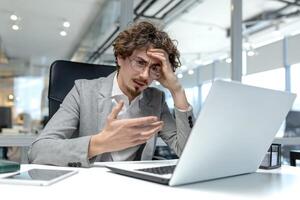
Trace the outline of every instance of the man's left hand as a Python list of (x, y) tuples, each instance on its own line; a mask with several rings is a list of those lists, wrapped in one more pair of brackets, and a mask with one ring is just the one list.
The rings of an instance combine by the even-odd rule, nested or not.
[(161, 64), (161, 76), (157, 81), (163, 86), (172, 92), (174, 92), (177, 90), (181, 89), (181, 86), (174, 72), (173, 73), (173, 68), (169, 60), (169, 59), (168, 55), (166, 51), (162, 49), (161, 49), (152, 48), (147, 51), (147, 55), (148, 55), (153, 58), (160, 60)]
[(159, 81), (161, 85), (168, 89), (172, 95), (176, 108), (183, 110), (188, 110), (189, 106), (185, 92), (183, 88), (177, 78), (174, 72), (170, 62), (169, 59), (167, 52), (162, 49), (158, 49), (152, 48), (147, 51), (147, 55), (148, 55), (153, 58), (160, 60), (161, 64), (161, 77), (156, 81)]

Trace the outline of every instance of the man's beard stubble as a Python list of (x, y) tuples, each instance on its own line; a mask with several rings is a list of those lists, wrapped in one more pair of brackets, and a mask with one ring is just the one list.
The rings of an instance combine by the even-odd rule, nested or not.
[(127, 90), (130, 95), (134, 98), (141, 94), (141, 90), (140, 92), (138, 87), (134, 87), (134, 89), (133, 89), (129, 87), (127, 87)]

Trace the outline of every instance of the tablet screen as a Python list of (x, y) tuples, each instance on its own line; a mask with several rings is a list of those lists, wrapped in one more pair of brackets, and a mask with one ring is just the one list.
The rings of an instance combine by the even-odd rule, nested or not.
[(30, 169), (30, 170), (18, 173), (11, 176), (5, 177), (6, 179), (23, 180), (33, 180), (48, 181), (52, 180), (67, 174), (73, 172), (72, 170), (63, 170), (37, 169)]

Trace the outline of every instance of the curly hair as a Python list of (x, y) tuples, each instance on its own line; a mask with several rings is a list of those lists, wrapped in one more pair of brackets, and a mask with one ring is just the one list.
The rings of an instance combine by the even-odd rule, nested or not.
[(181, 56), (175, 45), (167, 33), (161, 30), (153, 24), (147, 21), (140, 21), (142, 22), (135, 23), (127, 29), (119, 33), (113, 44), (115, 58), (116, 58), (117, 69), (120, 70), (117, 61), (117, 57), (119, 56), (124, 59), (131, 56), (134, 50), (144, 48), (148, 49), (151, 45), (153, 48), (159, 48), (165, 50), (168, 54), (170, 63), (172, 66), (174, 71), (181, 65), (179, 57)]

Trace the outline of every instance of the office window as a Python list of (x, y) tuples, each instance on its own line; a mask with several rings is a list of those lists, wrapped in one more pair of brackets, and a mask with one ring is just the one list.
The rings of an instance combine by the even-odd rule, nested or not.
[(171, 110), (174, 109), (174, 104), (172, 96), (170, 93), (171, 92), (165, 92), (165, 94), (166, 102), (168, 106)]
[(185, 92), (188, 100), (191, 105), (192, 105), (195, 117), (196, 115), (197, 117), (198, 110), (199, 112), (200, 102), (201, 102), (199, 96), (199, 91), (198, 86), (196, 86), (189, 88), (185, 88)]
[(242, 77), (242, 82), (246, 84), (261, 87), (271, 89), (280, 90), (284, 91), (285, 89), (285, 69), (283, 68), (279, 68), (277, 69), (271, 70), (253, 74), (247, 75)]
[[(195, 87), (189, 88), (185, 88), (185, 92), (187, 97), (188, 102), (192, 105), (194, 113), (196, 116), (199, 106), (200, 106), (199, 103), (200, 101), (198, 93), (198, 88), (196, 85)], [(166, 97), (166, 101), (170, 109), (174, 109), (174, 102), (171, 94), (169, 93), (171, 92), (165, 92)]]
[(16, 115), (23, 113), (29, 114), (31, 118), (31, 119), (35, 119), (37, 120), (41, 119), (41, 101), (42, 97), (41, 97), (44, 84), (43, 83), (43, 78), (41, 77), (19, 77), (14, 79), (14, 93), (16, 98), (15, 101), (15, 109)]
[(201, 105), (204, 103), (207, 96), (211, 88), (212, 84), (212, 82), (206, 82), (202, 84), (201, 87)]
[[(201, 86), (201, 104), (202, 106), (205, 101), (207, 96), (208, 95), (211, 88), (212, 84), (213, 81), (206, 81), (208, 82), (204, 82)], [(231, 81), (231, 79), (225, 78), (218, 78), (219, 80), (230, 81)]]
[[(285, 89), (285, 69), (283, 68), (279, 68), (277, 69), (271, 70), (253, 74), (247, 75), (242, 77), (242, 83), (250, 85), (260, 87), (277, 90), (281, 90), (284, 91)], [(276, 135), (276, 137), (283, 137), (284, 135), (285, 122), (283, 122), (279, 130)]]
[(300, 111), (300, 63), (296, 64), (291, 66), (291, 92), (296, 93), (297, 95), (293, 106), (293, 110), (295, 110)]

